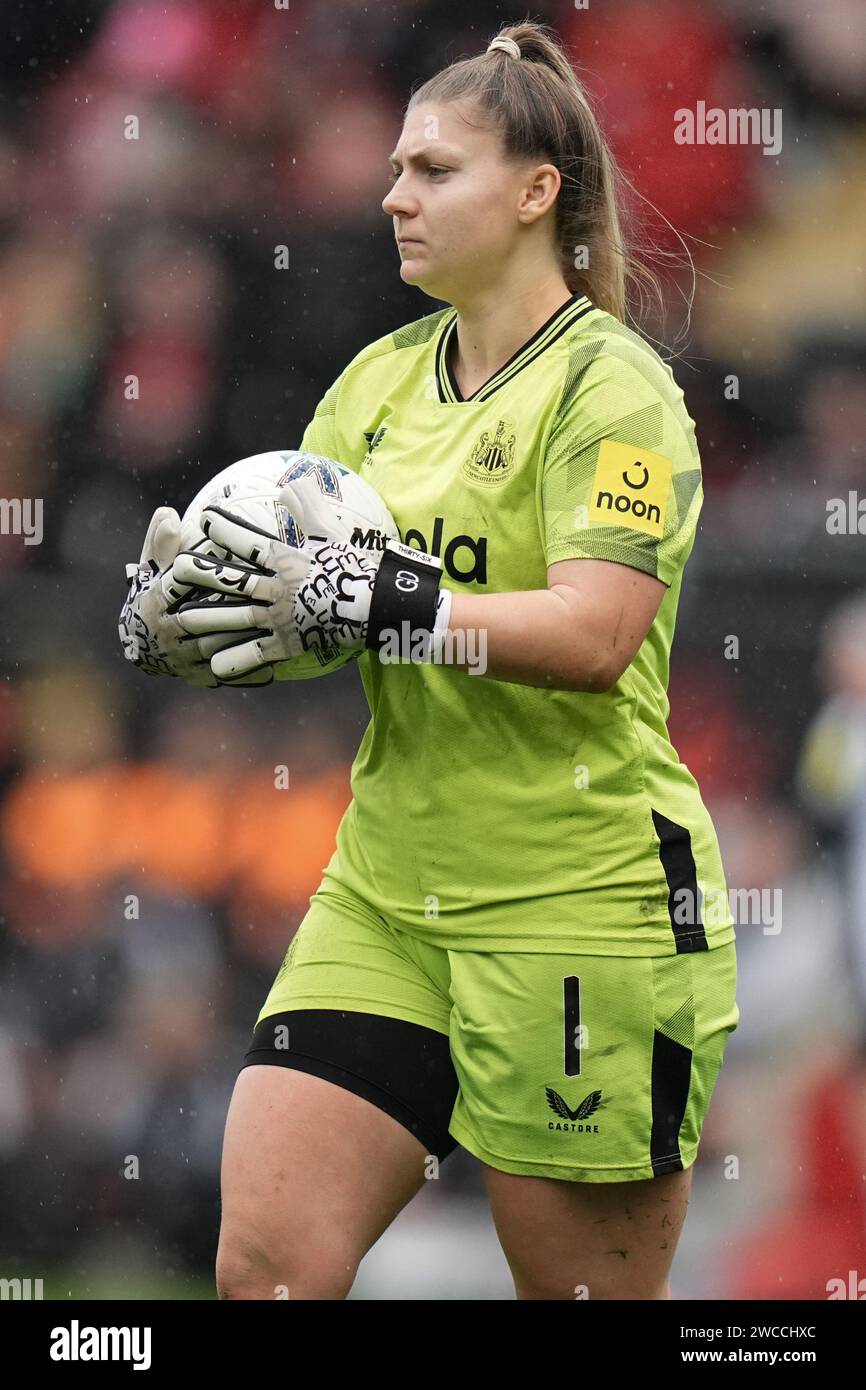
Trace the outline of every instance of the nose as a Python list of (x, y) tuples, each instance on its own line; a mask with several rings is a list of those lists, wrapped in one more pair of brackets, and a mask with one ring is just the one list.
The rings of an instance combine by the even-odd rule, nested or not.
[(390, 217), (395, 217), (400, 215), (411, 216), (417, 209), (417, 201), (409, 196), (405, 189), (404, 174), (401, 174), (390, 188), (382, 203), (383, 212)]

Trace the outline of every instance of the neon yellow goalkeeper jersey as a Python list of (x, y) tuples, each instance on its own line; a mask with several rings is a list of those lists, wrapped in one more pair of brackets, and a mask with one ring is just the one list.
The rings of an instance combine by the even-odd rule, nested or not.
[(352, 796), (322, 883), (333, 892), (345, 885), (411, 934), (451, 949), (662, 955), (724, 946), (735, 936), (715, 830), (693, 777), (672, 746), (666, 729), (669, 656), (682, 575), (702, 502), (701, 470), (693, 423), (671, 371), (644, 339), (575, 294), (472, 396), (463, 400), (450, 363), (456, 340), (456, 309), (441, 309), (372, 343), (353, 359), (322, 398), (300, 448), (337, 459), (371, 482), (390, 508), (405, 542), (443, 558), (445, 587), (474, 594), (547, 588), (547, 565), (573, 556), (606, 559), (653, 574), (668, 586), (655, 621), (629, 668), (607, 693), (585, 693), (508, 683), (446, 665), (384, 664), (370, 651), (359, 662), (371, 716), (351, 771)]

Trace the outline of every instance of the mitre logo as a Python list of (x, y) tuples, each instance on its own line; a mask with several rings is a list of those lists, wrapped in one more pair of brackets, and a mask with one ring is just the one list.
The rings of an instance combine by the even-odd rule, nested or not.
[(486, 487), (497, 487), (513, 475), (516, 434), (512, 425), (504, 420), (499, 419), (494, 435), (488, 430), (483, 431), (461, 469), (463, 475), (468, 481)]

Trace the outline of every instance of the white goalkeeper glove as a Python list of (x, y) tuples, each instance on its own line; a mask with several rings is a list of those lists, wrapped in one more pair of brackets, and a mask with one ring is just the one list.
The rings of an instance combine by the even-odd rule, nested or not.
[(238, 628), (268, 630), (212, 655), (211, 672), (221, 680), (234, 681), (267, 664), (287, 660), (315, 648), (330, 651), (380, 650), (386, 641), (400, 654), (397, 659), (431, 661), (444, 640), (450, 615), (452, 592), (438, 588), (442, 572), (441, 560), (390, 539), (383, 553), (371, 553), (321, 533), (329, 518), (312, 480), (302, 478), (285, 485), (279, 497), (307, 537), (300, 549), (271, 536), (219, 506), (203, 508), (201, 526), (208, 538), (230, 554), (224, 560), (192, 551), (179, 553), (173, 567), (174, 582), (214, 590), (207, 600), (192, 598), (179, 607), (177, 619), (190, 635), (202, 639), (236, 624)]
[[(212, 687), (221, 683), (211, 670), (210, 659), (214, 652), (242, 639), (233, 623), (229, 629), (210, 629), (208, 636), (198, 639), (189, 635), (176, 616), (177, 606), (194, 593), (190, 586), (176, 584), (170, 571), (180, 545), (181, 523), (177, 511), (168, 507), (160, 507), (155, 512), (148, 527), (139, 562), (126, 565), (128, 592), (119, 617), (118, 630), (125, 657), (148, 674), (179, 677), (191, 684)], [(255, 673), (249, 684), (268, 684), (273, 678), (273, 670), (265, 665)], [(210, 541), (203, 541), (200, 547), (218, 555), (222, 553)]]

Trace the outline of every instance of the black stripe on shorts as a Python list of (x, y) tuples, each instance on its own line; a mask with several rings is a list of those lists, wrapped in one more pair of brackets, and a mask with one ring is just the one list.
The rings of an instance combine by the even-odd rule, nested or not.
[(650, 1155), (654, 1176), (683, 1170), (683, 1164), (679, 1144), (679, 1135), (687, 1105), (691, 1078), (692, 1050), (656, 1029), (653, 1044), (651, 1082), (651, 1107), (652, 1121), (650, 1145)]

